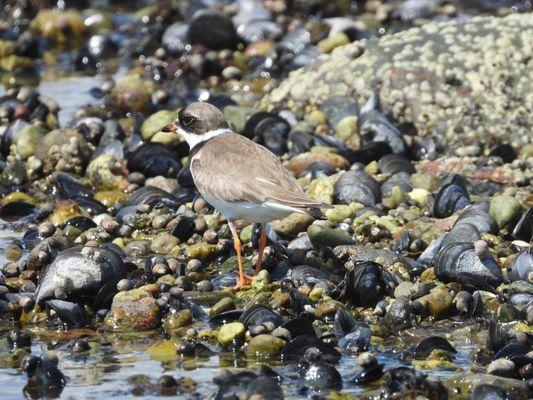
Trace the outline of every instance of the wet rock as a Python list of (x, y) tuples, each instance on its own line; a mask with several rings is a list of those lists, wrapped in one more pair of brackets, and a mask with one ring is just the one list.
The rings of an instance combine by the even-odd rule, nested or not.
[(231, 345), (237, 345), (243, 342), (244, 337), (246, 329), (245, 325), (240, 322), (234, 322), (223, 325), (220, 329), (217, 335), (217, 339), (220, 345), (224, 347)]
[(487, 373), (494, 375), (505, 377), (512, 378), (516, 377), (515, 364), (510, 360), (503, 358), (499, 358), (499, 359), (492, 361), (487, 368)]
[(63, 10), (50, 10), (42, 9), (31, 22), (30, 26), (32, 30), (46, 37), (53, 39), (60, 44), (69, 44), (73, 41), (80, 40), (83, 36), (85, 29), (84, 23), (79, 13), (75, 9)]
[(411, 309), (409, 301), (406, 297), (400, 297), (393, 302), (390, 306), (386, 313), (385, 318), (385, 324), (391, 329), (403, 329), (407, 328), (411, 326)]
[(521, 211), (521, 206), (519, 202), (513, 197), (509, 195), (500, 195), (498, 196), (494, 196), (491, 200), (489, 213), (496, 221), (499, 227), (502, 228), (516, 224), (518, 218)]
[(148, 117), (143, 123), (141, 127), (141, 132), (143, 139), (147, 141), (150, 140), (168, 145), (176, 144), (179, 139), (178, 135), (170, 133), (166, 134), (160, 130), (174, 121), (177, 116), (177, 112), (166, 110), (161, 110)]
[(344, 231), (337, 229), (332, 228), (322, 227), (318, 225), (311, 225), (307, 231), (310, 240), (313, 245), (316, 249), (320, 249), (325, 246), (333, 248), (340, 245), (351, 245), (355, 243), (353, 238), (348, 234)]
[(49, 359), (46, 357), (39, 357), (32, 355), (28, 355), (22, 362), (21, 367), (28, 377), (28, 382), (24, 389), (25, 393), (32, 397), (40, 397), (44, 396), (49, 397), (58, 397), (61, 393), (66, 383), (66, 378), (57, 366), (57, 360)]
[(192, 19), (189, 25), (188, 36), (189, 41), (193, 44), (200, 44), (209, 49), (217, 50), (226, 48), (233, 49), (237, 42), (237, 35), (231, 18), (225, 13), (212, 9), (205, 9), (199, 11), (193, 15)]
[(269, 358), (278, 355), (283, 347), (285, 346), (285, 341), (281, 339), (271, 335), (266, 334), (262, 334), (254, 337), (250, 340), (246, 349), (246, 353), (247, 357), (252, 358)]
[(190, 325), (193, 321), (193, 315), (191, 311), (187, 309), (173, 312), (166, 316), (163, 322), (163, 326), (168, 332), (172, 332), (172, 331), (185, 326)]
[(155, 253), (160, 254), (169, 254), (173, 248), (179, 244), (179, 239), (174, 236), (169, 234), (170, 233), (162, 232), (155, 236), (150, 245), (151, 250)]
[(150, 95), (153, 89), (151, 82), (143, 81), (139, 75), (132, 74), (124, 76), (118, 79), (115, 85), (109, 94), (106, 99), (106, 104), (113, 110), (119, 113), (124, 113), (128, 111), (135, 112), (148, 111), (151, 105)]
[(114, 298), (109, 312), (104, 322), (106, 326), (114, 330), (123, 331), (135, 331), (152, 329), (158, 326), (159, 322), (159, 308), (153, 294), (154, 288), (150, 286), (145, 286), (140, 288), (117, 293)]

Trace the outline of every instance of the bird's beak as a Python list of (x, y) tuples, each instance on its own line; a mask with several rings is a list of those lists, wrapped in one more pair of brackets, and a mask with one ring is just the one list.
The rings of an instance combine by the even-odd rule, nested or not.
[(178, 127), (176, 123), (174, 122), (166, 126), (161, 129), (162, 132), (172, 132), (176, 133), (178, 131)]

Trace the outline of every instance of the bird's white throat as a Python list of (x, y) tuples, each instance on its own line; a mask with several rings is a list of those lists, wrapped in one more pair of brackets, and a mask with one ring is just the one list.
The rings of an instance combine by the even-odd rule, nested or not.
[(196, 134), (187, 132), (180, 127), (177, 132), (188, 144), (191, 151), (195, 146), (196, 146), (203, 142), (204, 142), (212, 138), (225, 133), (232, 133), (231, 129), (226, 128), (214, 130), (209, 131), (203, 134)]

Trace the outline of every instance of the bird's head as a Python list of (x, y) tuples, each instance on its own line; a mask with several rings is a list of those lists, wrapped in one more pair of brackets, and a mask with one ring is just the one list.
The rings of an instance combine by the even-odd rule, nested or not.
[(188, 143), (191, 150), (197, 145), (213, 137), (230, 131), (227, 123), (222, 112), (215, 106), (211, 104), (203, 102), (195, 102), (183, 108), (179, 111), (177, 119), (172, 123), (161, 130), (165, 132), (174, 132), (182, 137)]

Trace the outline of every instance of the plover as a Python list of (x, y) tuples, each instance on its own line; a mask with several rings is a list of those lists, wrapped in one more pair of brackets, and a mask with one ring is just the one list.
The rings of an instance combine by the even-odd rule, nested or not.
[(244, 275), (242, 264), (241, 244), (235, 225), (235, 220), (245, 220), (262, 224), (261, 236), (259, 242), (259, 252), (255, 272), (259, 272), (263, 259), (263, 254), (266, 244), (265, 223), (285, 217), (295, 212), (317, 217), (321, 215), (320, 209), (328, 206), (307, 196), (289, 171), (283, 166), (278, 158), (266, 148), (241, 135), (234, 132), (230, 129), (221, 111), (210, 103), (195, 102), (180, 110), (178, 117), (173, 123), (165, 127), (165, 131), (178, 133), (190, 146), (190, 168), (196, 187), (205, 200), (220, 212), (227, 219), (232, 235), (238, 259), (239, 274), (236, 289), (250, 282), (251, 277)]

